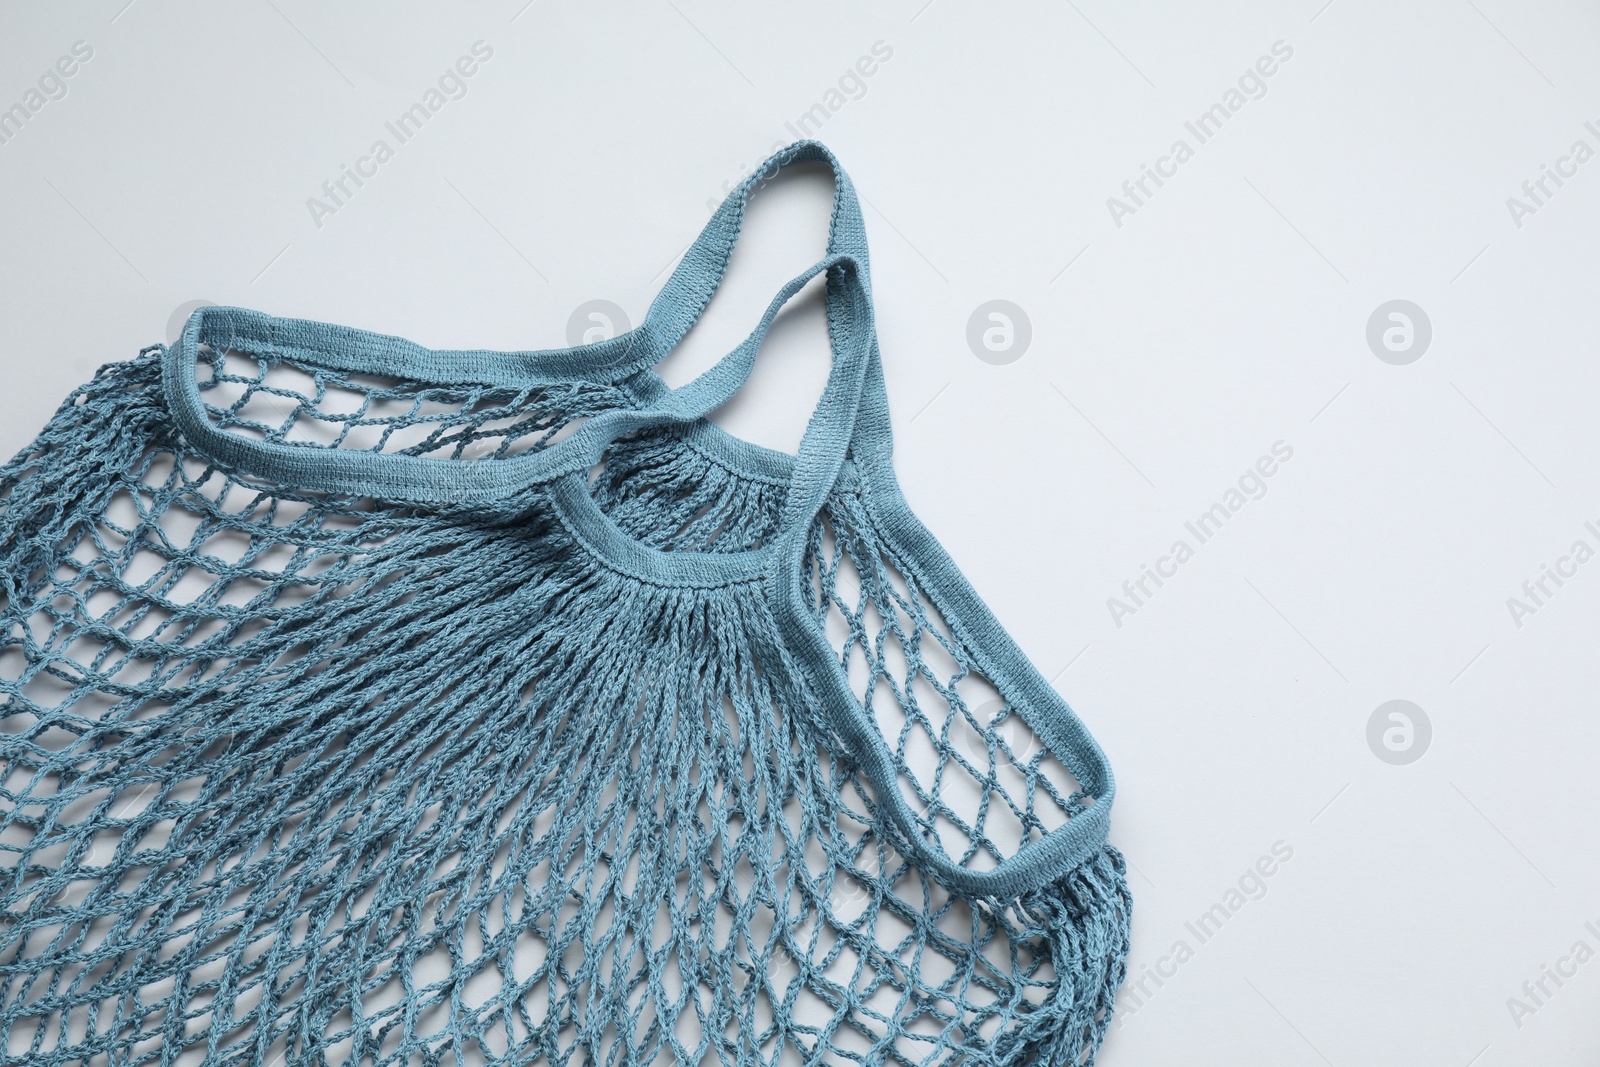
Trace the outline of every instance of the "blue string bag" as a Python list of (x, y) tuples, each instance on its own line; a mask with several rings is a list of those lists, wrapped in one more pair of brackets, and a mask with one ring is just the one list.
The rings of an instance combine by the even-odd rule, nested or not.
[[(0, 476), (0, 1057), (24, 1064), (1080, 1064), (1094, 1059), (1124, 973), (1130, 904), (1121, 858), (1106, 841), (1114, 782), (1100, 749), (986, 609), (896, 488), (859, 205), (850, 182), (823, 147), (806, 141), (755, 173), (805, 159), (832, 164), (837, 186), (827, 256), (781, 289), (748, 339), (693, 382), (672, 390), (651, 370), (699, 317), (725, 271), (755, 177), (717, 211), (635, 331), (592, 346), (541, 352), (432, 351), (392, 337), (227, 308), (198, 310), (175, 345), (101, 368)], [(705, 418), (739, 389), (779, 308), (823, 274), (833, 366), (796, 457), (738, 441)]]

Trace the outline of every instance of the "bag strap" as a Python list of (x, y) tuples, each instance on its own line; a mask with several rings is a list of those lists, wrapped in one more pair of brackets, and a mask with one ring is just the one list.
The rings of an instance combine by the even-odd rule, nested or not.
[[(441, 384), (477, 383), (518, 387), (571, 382), (574, 378), (598, 382), (622, 382), (661, 361), (697, 321), (725, 276), (754, 187), (784, 168), (803, 161), (824, 161), (834, 173), (835, 193), (826, 258), (786, 285), (761, 327), (704, 382), (692, 383), (693, 391), (668, 402), (675, 390), (657, 389), (646, 399), (643, 422), (626, 417), (584, 429), (593, 430), (681, 421), (687, 410), (712, 411), (732, 392), (717, 393), (717, 381), (737, 389), (774, 314), (810, 277), (827, 270), (830, 340), (836, 354), (852, 348), (851, 323), (840, 309), (857, 306), (849, 289), (859, 285), (863, 302), (870, 303), (864, 226), (855, 190), (834, 155), (819, 142), (801, 141), (774, 154), (735, 189), (707, 222), (636, 329), (603, 342), (566, 349), (514, 352), (431, 350), (399, 338), (309, 321), (277, 318), (235, 307), (198, 308), (175, 344), (162, 352), (163, 389), (176, 424), (196, 449), (243, 472), (315, 490), (437, 503), (494, 500), (564, 473), (583, 448), (568, 439), (544, 451), (479, 464), (431, 457), (318, 449), (250, 438), (218, 428), (208, 418), (198, 388), (196, 367), (201, 343), (267, 353), (333, 369)], [(866, 340), (868, 362), (877, 360), (875, 340)], [(825, 396), (836, 402), (847, 387), (842, 383)]]
[[(747, 380), (769, 328), (780, 309), (815, 276), (825, 272), (832, 371), (802, 439), (781, 525), (785, 528), (807, 524), (821, 506), (859, 432), (867, 431), (859, 445), (871, 444), (886, 458), (889, 451), (887, 405), (872, 309), (865, 227), (858, 194), (836, 156), (818, 141), (799, 141), (775, 153), (729, 194), (686, 253), (647, 313), (625, 374), (651, 367), (678, 345), (703, 312), (726, 275), (751, 196), (757, 185), (798, 162), (819, 161), (831, 168), (835, 189), (825, 257), (789, 281), (774, 297), (760, 322), (741, 344), (692, 381), (676, 389), (654, 389), (645, 407), (632, 412), (609, 412), (591, 421), (565, 442), (570, 458), (551, 457), (550, 471), (538, 480), (591, 466), (614, 437), (653, 426), (696, 422), (727, 402)], [(858, 427), (857, 413), (863, 405), (877, 415), (866, 427)]]

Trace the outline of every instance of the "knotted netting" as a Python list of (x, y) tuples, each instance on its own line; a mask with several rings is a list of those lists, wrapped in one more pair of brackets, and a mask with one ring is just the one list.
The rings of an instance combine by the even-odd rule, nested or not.
[[(859, 430), (826, 479), (804, 478), (810, 444), (796, 461), (738, 444), (701, 418), (637, 419), (563, 479), (536, 478), (494, 495), (460, 490), (562, 456), (592, 426), (667, 406), (648, 370), (573, 375), (450, 381), (361, 369), (350, 351), (394, 339), (206, 308), (177, 347), (102, 368), (0, 476), (0, 1056), (26, 1064), (1002, 1064), (1087, 1062), (1103, 1037), (1127, 949), (1128, 898), (1120, 858), (1103, 840), (1108, 784), (1045, 699), (936, 547), (919, 543)], [(406, 492), (352, 493), (304, 473), (334, 459), (429, 475)], [(268, 471), (196, 443), (209, 432), (293, 459)], [(205, 432), (174, 405), (186, 365)], [(830, 317), (846, 285), (837, 265), (829, 270)], [(878, 379), (875, 350), (861, 349), (867, 392)]]

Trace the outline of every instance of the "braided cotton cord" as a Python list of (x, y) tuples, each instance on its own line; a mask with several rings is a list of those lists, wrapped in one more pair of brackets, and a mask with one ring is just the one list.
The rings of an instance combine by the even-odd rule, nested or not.
[[(34, 1064), (1015, 1064), (1088, 1062), (1103, 1037), (1127, 952), (1128, 896), (1120, 856), (1103, 840), (1112, 781), (1097, 747), (989, 616), (894, 487), (857, 208), (841, 173), (830, 247), (826, 270), (835, 371), (798, 458), (738, 443), (701, 417), (742, 382), (764, 330), (691, 387), (673, 392), (634, 358), (674, 345), (716, 288), (750, 188), (735, 193), (631, 341), (562, 353), (435, 353), (382, 336), (216, 308), (196, 315), (183, 346), (108, 366), (64, 404), (37, 440), (0, 473), (0, 1061)], [(833, 158), (802, 144), (788, 158)]]

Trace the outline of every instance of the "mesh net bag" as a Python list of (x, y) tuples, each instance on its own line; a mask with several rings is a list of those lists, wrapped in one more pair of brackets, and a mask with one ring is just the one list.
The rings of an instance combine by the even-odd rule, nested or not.
[[(0, 1060), (29, 1064), (1080, 1064), (1094, 1059), (1124, 970), (1130, 905), (1120, 856), (1106, 842), (1113, 781), (1100, 749), (999, 627), (896, 489), (857, 198), (838, 167), (828, 257), (784, 287), (747, 341), (693, 383), (671, 390), (650, 370), (700, 315), (725, 270), (755, 175), (715, 215), (636, 331), (581, 349), (532, 353), (434, 352), (388, 336), (222, 308), (197, 311), (179, 342), (103, 368), (0, 475)], [(816, 276), (825, 276), (834, 367), (797, 457), (735, 440), (704, 417), (738, 389), (782, 304)], [(832, 156), (804, 142), (770, 164)]]

